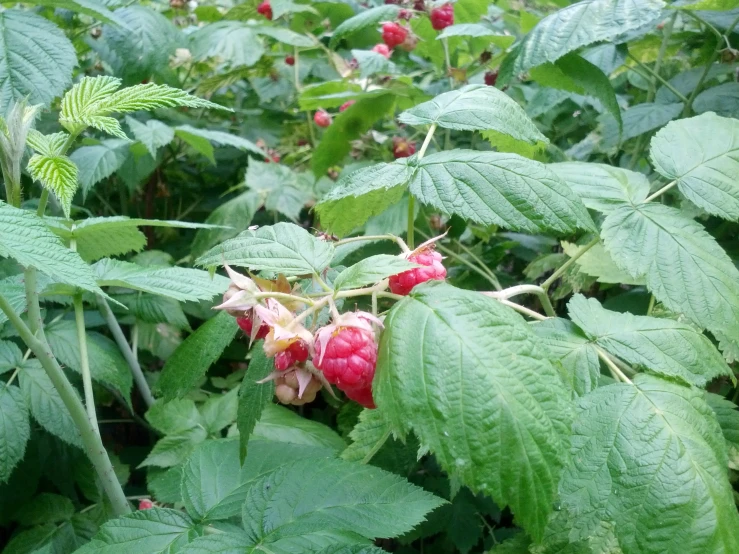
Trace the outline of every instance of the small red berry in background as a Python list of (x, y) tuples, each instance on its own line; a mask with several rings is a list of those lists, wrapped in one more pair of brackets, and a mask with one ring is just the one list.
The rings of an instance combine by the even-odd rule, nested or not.
[(276, 354), (274, 358), (275, 369), (279, 371), (284, 371), (294, 366), (307, 360), (309, 353), (308, 345), (302, 340), (298, 339), (290, 344), (285, 350)]
[(142, 499), (139, 501), (139, 505), (138, 509), (141, 510), (145, 510), (152, 509), (154, 506), (153, 502), (149, 499)]
[(290, 66), (292, 66), (295, 64), (295, 60), (294, 56), (290, 55), (289, 55), (285, 57), (285, 63)]
[(498, 76), (498, 70), (494, 70), (496, 71), (489, 71), (485, 73), (484, 77), (484, 81), (487, 86), (495, 86)]
[(415, 286), (421, 283), (431, 280), (444, 280), (447, 272), (441, 262), (443, 258), (439, 253), (435, 251), (433, 245), (421, 247), (408, 256), (408, 261), (423, 266), (405, 271), (389, 278), (389, 287), (392, 293), (402, 295), (408, 295)]
[(356, 100), (349, 100), (340, 106), (339, 111), (343, 112), (349, 108), (356, 103)]
[(269, 20), (273, 20), (273, 14), (270, 2), (269, 0), (264, 0), (257, 8), (257, 12), (262, 15)]
[(320, 127), (324, 128), (330, 126), (332, 122), (332, 118), (330, 114), (323, 110), (317, 110), (314, 115), (314, 122)]
[(389, 47), (385, 44), (378, 44), (372, 48), (372, 51), (382, 55), (387, 58), (389, 59), (391, 55), (391, 51)]
[(415, 10), (419, 11), (423, 11), (426, 9), (424, 0), (415, 0), (413, 4), (414, 11)]
[(398, 13), (398, 19), (409, 21), (413, 16), (413, 12), (411, 10), (405, 9), (401, 9)]
[(404, 27), (394, 22), (387, 22), (383, 24), (382, 33), (383, 42), (391, 49), (404, 43), (408, 34), (408, 30)]
[(400, 137), (393, 137), (392, 141), (393, 145), (393, 154), (395, 159), (401, 158), (408, 157), (416, 153), (416, 143), (408, 141), (406, 138)]
[(431, 11), (430, 18), (433, 29), (439, 31), (454, 24), (454, 13), (452, 4), (446, 4)]

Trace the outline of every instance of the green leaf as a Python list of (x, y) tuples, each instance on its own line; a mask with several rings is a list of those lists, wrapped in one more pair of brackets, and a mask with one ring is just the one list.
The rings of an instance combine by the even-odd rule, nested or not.
[(729, 11), (733, 10), (739, 6), (739, 2), (736, 0), (700, 0), (698, 2), (686, 5), (681, 5), (680, 8), (686, 10), (695, 10), (718, 11)]
[(97, 294), (102, 292), (95, 283), (91, 269), (82, 260), (79, 255), (65, 247), (47, 227), (43, 220), (31, 212), (13, 207), (4, 203), (0, 203), (0, 256), (13, 258), (23, 266), (34, 267), (57, 282), (62, 282)]
[(170, 468), (180, 466), (198, 446), (204, 442), (208, 437), (207, 431), (201, 427), (196, 427), (180, 433), (166, 436), (158, 441), (145, 459), (138, 467), (149, 467)]
[(78, 429), (55, 387), (37, 360), (33, 359), (25, 362), (18, 376), (19, 384), (26, 402), (35, 420), (49, 432), (71, 445), (82, 448), (82, 441)]
[(634, 276), (645, 276), (649, 290), (671, 311), (684, 315), (703, 328), (736, 338), (739, 318), (739, 271), (715, 240), (700, 224), (687, 218), (678, 210), (659, 204), (648, 203), (636, 206), (622, 206), (607, 216), (603, 224), (602, 233), (606, 248), (617, 265)]
[(271, 380), (265, 383), (258, 383), (274, 371), (274, 365), (271, 359), (266, 357), (260, 341), (252, 350), (253, 354), (246, 373), (239, 388), (239, 393), (237, 413), (237, 426), (240, 438), (239, 458), (242, 463), (247, 455), (248, 442), (256, 425), (261, 418), (266, 406), (270, 404), (274, 395), (275, 383)]
[(586, 207), (605, 213), (609, 213), (625, 203), (638, 204), (643, 203), (649, 193), (650, 187), (649, 181), (644, 174), (604, 164), (576, 162), (564, 162), (546, 165), (556, 174), (581, 198)]
[(71, 204), (78, 187), (78, 168), (69, 157), (62, 155), (50, 156), (35, 154), (29, 159), (27, 168), (32, 179), (38, 181), (56, 196), (60, 203), (66, 218), (70, 217)]
[(202, 405), (201, 409), (204, 425), (209, 434), (218, 436), (222, 430), (236, 422), (238, 405), (238, 389), (234, 388), (220, 395), (213, 395)]
[(129, 150), (130, 141), (121, 139), (108, 139), (96, 145), (80, 147), (69, 156), (78, 169), (78, 180), (84, 198), (94, 185), (104, 179), (109, 177), (119, 169), (125, 161)]
[[(565, 462), (570, 413), (568, 402), (569, 395), (556, 371), (537, 344), (538, 339), (520, 316), (497, 301), (474, 292), (457, 289), (445, 283), (437, 282), (420, 286), (390, 310), (380, 342), (377, 372), (373, 385), (375, 401), (389, 421), (394, 432), (404, 435), (412, 429), (424, 449), (433, 453), (443, 468), (473, 490), (487, 493), (501, 506), (510, 505), (518, 522), (535, 537), (541, 536), (552, 508), (560, 473)], [(513, 478), (516, 483), (515, 491), (508, 486)]]
[(730, 220), (739, 220), (739, 187), (734, 176), (739, 170), (739, 121), (735, 119), (723, 118), (710, 112), (702, 115), (673, 122), (656, 134), (651, 143), (650, 156), (656, 171), (669, 180), (676, 180), (680, 191), (692, 202), (709, 213)]
[[(642, 276), (634, 278), (627, 272), (619, 268), (605, 249), (601, 242), (600, 243), (581, 254), (576, 261), (578, 271), (592, 277), (597, 278), (597, 282), (606, 283), (632, 285), (637, 285), (642, 286), (646, 284), (646, 279)], [(572, 258), (579, 254), (586, 247), (562, 241), (561, 245), (566, 255)]]
[(371, 539), (379, 537), (394, 537), (410, 530), (424, 519), (427, 513), (444, 503), (444, 501), (395, 475), (371, 466), (354, 464), (338, 459), (297, 461), (279, 468), (275, 471), (254, 481), (248, 489), (243, 511), (243, 522), (247, 533), (254, 542), (263, 544), (324, 529), (334, 531), (350, 531)]
[(577, 396), (584, 396), (597, 387), (600, 374), (600, 364), (597, 351), (589, 338), (575, 325), (569, 320), (558, 318), (550, 318), (532, 325), (534, 332), (542, 341), (545, 346), (562, 365), (565, 371), (565, 382), (571, 385)]
[[(301, 91), (298, 100), (299, 106), (301, 110), (313, 110), (321, 108), (329, 109), (339, 107), (347, 101), (351, 99), (356, 99), (365, 95), (376, 93), (368, 91), (363, 93), (361, 87), (355, 84), (340, 80), (342, 81), (328, 81), (305, 86)], [(380, 90), (381, 93), (385, 94), (385, 90)]]
[(461, 23), (446, 27), (437, 35), (437, 40), (441, 40), (445, 38), (461, 36), (477, 37), (484, 37), (497, 47), (503, 49), (507, 49), (515, 40), (514, 36), (502, 34), (501, 32), (481, 23)]
[[(14, 342), (4, 340), (0, 340), (0, 374), (14, 369), (22, 363), (23, 359), (23, 354)], [(4, 296), (8, 299), (3, 290), (3, 296)]]
[(468, 85), (457, 90), (441, 94), (430, 100), (402, 113), (398, 118), (400, 122), (415, 126), (435, 124), (443, 128), (463, 130), (493, 130), (510, 136), (515, 139), (533, 144), (541, 142), (548, 143), (548, 139), (541, 133), (519, 105), (507, 95), (496, 88), (483, 85)]
[(206, 322), (184, 341), (167, 360), (157, 384), (157, 388), (167, 400), (184, 396), (196, 385), (235, 337), (238, 327), (234, 318), (224, 311)]
[[(113, 341), (96, 332), (87, 332), (87, 352), (92, 378), (116, 389), (126, 399), (130, 401), (130, 393), (132, 386), (131, 370)], [(60, 320), (46, 326), (45, 331), (47, 339), (54, 355), (63, 365), (81, 373), (81, 364), (80, 351), (75, 322), (71, 320)]]
[(410, 192), (422, 202), (449, 214), (454, 214), (481, 224), (502, 226), (507, 229), (537, 233), (541, 232), (574, 233), (579, 229), (594, 230), (594, 225), (582, 203), (562, 180), (541, 163), (512, 154), (458, 150), (430, 154), (419, 162), (410, 184)]
[(303, 418), (287, 408), (268, 403), (253, 431), (252, 438), (258, 438), (297, 445), (314, 446), (332, 450), (337, 453), (341, 451), (346, 447), (345, 443), (334, 430), (318, 422)]
[[(260, 35), (268, 36), (284, 44), (299, 47), (313, 47), (315, 42), (308, 37), (282, 27), (261, 25), (259, 26), (252, 26), (253, 31)], [(279, 16), (272, 14), (276, 17), (280, 17)]]
[(190, 47), (194, 59), (198, 61), (214, 58), (220, 62), (225, 63), (228, 68), (245, 67), (250, 67), (256, 64), (265, 52), (264, 46), (254, 30), (250, 26), (238, 21), (219, 21), (205, 26), (193, 33), (190, 39)]
[(392, 21), (396, 19), (399, 7), (395, 5), (383, 5), (362, 11), (358, 14), (342, 22), (334, 31), (332, 35), (330, 44), (332, 48), (336, 46), (340, 40), (358, 31), (375, 25), (383, 21)]
[(736, 117), (739, 113), (739, 83), (733, 82), (728, 82), (708, 89), (700, 93), (695, 99), (693, 106), (694, 111), (698, 114), (709, 112), (716, 112), (718, 115), (726, 117)]
[(224, 277), (217, 275), (212, 276), (207, 272), (195, 269), (176, 267), (141, 266), (137, 264), (116, 260), (102, 259), (93, 266), (98, 282), (102, 286), (122, 287), (158, 295), (181, 301), (210, 300), (216, 295), (224, 293), (228, 285), (228, 280)]
[(519, 73), (547, 62), (553, 62), (583, 46), (601, 41), (609, 41), (624, 33), (643, 27), (646, 23), (659, 17), (665, 4), (662, 0), (640, 0), (636, 3), (625, 0), (583, 0), (555, 12), (541, 20), (528, 34), (523, 40), (513, 67), (514, 73)]
[(18, 522), (25, 526), (40, 525), (46, 523), (56, 523), (60, 521), (69, 520), (74, 515), (75, 511), (74, 505), (69, 498), (57, 494), (45, 493), (41, 493), (33, 498), (30, 502), (22, 506), (18, 511), (15, 518)]
[(186, 398), (181, 399), (176, 399), (166, 402), (160, 399), (153, 404), (146, 413), (146, 419), (154, 428), (166, 435), (182, 433), (197, 427), (204, 425), (204, 421), (193, 400)]
[(278, 223), (274, 225), (262, 227), (254, 231), (246, 231), (212, 249), (197, 260), (198, 266), (215, 267), (224, 263), (234, 266), (246, 267), (254, 271), (268, 271), (282, 273), (288, 276), (320, 273), (329, 265), (334, 252), (333, 245), (312, 235), (304, 229), (296, 225), (288, 223)]
[(63, 149), (65, 144), (69, 137), (67, 133), (63, 132), (55, 133), (49, 135), (45, 135), (34, 129), (29, 129), (26, 141), (31, 148), (43, 156), (51, 157), (63, 154)]
[(412, 176), (412, 171), (405, 158), (392, 163), (382, 163), (358, 170), (342, 177), (331, 191), (315, 206), (323, 228), (340, 236), (344, 236), (365, 223), (372, 217), (381, 214), (390, 206), (400, 201)]
[(0, 483), (7, 482), (16, 466), (24, 457), (27, 442), (30, 436), (30, 427), (28, 409), (19, 388), (2, 383), (0, 387)]
[(243, 464), (239, 464), (239, 448), (238, 441), (227, 439), (221, 440), (209, 441), (200, 446), (188, 459), (184, 466), (182, 481), (182, 495), (185, 507), (189, 515), (198, 521), (213, 521), (231, 518), (240, 514), (248, 490), (253, 482), (265, 475), (286, 464), (303, 459), (317, 459), (331, 457), (335, 454), (330, 450), (318, 447), (301, 445), (290, 445), (262, 440), (250, 440), (248, 454)]
[(127, 308), (129, 313), (139, 320), (148, 323), (166, 323), (178, 329), (190, 329), (189, 323), (179, 301), (171, 298), (149, 294), (135, 293), (131, 294), (115, 295), (114, 299)]
[(131, 117), (127, 116), (125, 121), (136, 139), (141, 142), (145, 146), (152, 157), (156, 158), (157, 149), (170, 143), (174, 137), (174, 130), (170, 127), (160, 121), (154, 119), (148, 120), (145, 124)]
[(190, 518), (185, 514), (177, 510), (160, 508), (154, 508), (147, 510), (141, 510), (109, 521), (103, 524), (98, 532), (89, 543), (77, 550), (75, 554), (113, 554), (127, 552), (137, 552), (149, 554), (168, 554), (179, 551), (180, 548), (195, 538), (199, 534)]
[(192, 255), (198, 257), (214, 246), (235, 236), (249, 227), (254, 216), (263, 203), (262, 195), (253, 191), (247, 191), (232, 199), (219, 205), (207, 218), (205, 222), (214, 226), (213, 228), (199, 229), (192, 244)]
[(365, 50), (353, 49), (351, 52), (353, 58), (356, 59), (360, 70), (360, 78), (365, 79), (380, 74), (395, 74), (398, 72), (397, 67), (392, 61), (381, 54), (370, 50)]
[[(689, 96), (695, 89), (699, 81), (704, 80), (708, 82), (715, 79), (717, 77), (733, 71), (731, 64), (715, 63), (709, 67), (705, 80), (703, 77), (705, 67), (696, 67), (686, 71), (677, 74), (668, 81), (674, 88), (684, 96)], [(667, 103), (678, 102), (679, 98), (665, 86), (661, 86), (657, 91), (655, 101), (659, 103)]]
[(47, 106), (71, 84), (72, 70), (77, 63), (75, 49), (71, 43), (57, 26), (48, 20), (32, 12), (15, 9), (8, 9), (0, 13), (0, 80), (4, 84), (0, 90), (0, 113), (5, 113), (12, 102), (27, 98), (30, 105), (39, 104)]
[(341, 454), (341, 458), (347, 461), (354, 462), (362, 462), (373, 454), (375, 454), (388, 438), (390, 434), (390, 427), (389, 423), (380, 410), (376, 410), (364, 409), (359, 415), (357, 423), (349, 434), (352, 442)]
[(737, 405), (721, 396), (716, 394), (707, 392), (704, 398), (713, 411), (722, 431), (726, 444), (729, 461), (729, 467), (735, 470), (739, 469), (739, 410), (737, 410)]
[[(187, 125), (181, 125), (174, 128), (176, 136), (184, 140), (194, 147), (194, 142), (193, 137), (203, 139), (217, 146), (230, 146), (240, 150), (260, 155), (266, 157), (265, 152), (254, 143), (242, 137), (225, 132), (214, 130), (200, 129)], [(211, 159), (212, 156), (204, 154)]]
[(686, 387), (648, 375), (638, 375), (632, 384), (614, 384), (599, 388), (581, 400), (578, 415), (573, 425), (572, 452), (573, 463), (565, 473), (561, 484), (562, 504), (575, 520), (569, 536), (570, 541), (581, 540), (594, 532), (603, 522), (611, 523), (623, 552), (668, 554), (733, 552), (739, 550), (739, 521), (726, 471), (726, 454), (720, 429), (700, 390)]
[(679, 116), (683, 109), (683, 104), (679, 103), (665, 104), (643, 103), (631, 107), (622, 113), (623, 129), (621, 133), (616, 120), (611, 116), (605, 117), (602, 130), (603, 140), (602, 148), (607, 149), (616, 148), (619, 144), (643, 134), (660, 128)]
[(345, 290), (362, 287), (362, 286), (377, 283), (386, 278), (419, 266), (406, 260), (406, 259), (396, 256), (381, 254), (366, 258), (341, 272), (334, 281), (334, 286), (336, 290)]
[(376, 121), (383, 118), (393, 107), (395, 103), (395, 97), (391, 94), (384, 94), (360, 99), (348, 109), (338, 114), (331, 125), (324, 133), (320, 142), (314, 151), (311, 168), (316, 176), (325, 175), (329, 167), (341, 162), (351, 149), (351, 142), (370, 130)]
[(105, 7), (104, 3), (93, 0), (29, 0), (23, 3), (67, 10), (86, 15), (96, 19), (102, 22), (126, 27), (126, 23)]
[(318, 15), (318, 11), (309, 5), (297, 3), (290, 0), (273, 0), (271, 4), (274, 20), (285, 14), (292, 13), (312, 13)]
[(731, 369), (727, 366), (720, 354), (708, 339), (692, 326), (672, 320), (614, 312), (603, 308), (595, 298), (586, 299), (582, 294), (577, 294), (568, 302), (568, 311), (571, 319), (600, 347), (630, 364), (672, 377), (678, 377), (690, 384), (703, 387), (710, 380), (722, 375), (732, 375)]

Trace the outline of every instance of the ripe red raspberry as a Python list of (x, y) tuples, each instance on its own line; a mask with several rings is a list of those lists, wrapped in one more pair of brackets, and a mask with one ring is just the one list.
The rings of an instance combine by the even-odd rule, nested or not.
[(484, 81), (487, 86), (495, 86), (498, 76), (498, 70), (494, 70), (496, 71), (489, 71), (485, 73), (484, 77)]
[(402, 295), (408, 295), (414, 287), (419, 284), (433, 279), (442, 280), (446, 277), (446, 270), (441, 262), (442, 256), (433, 249), (433, 245), (414, 253), (408, 257), (408, 261), (418, 264), (425, 267), (414, 268), (390, 277), (389, 282), (389, 287), (392, 293)]
[(372, 332), (356, 327), (338, 327), (324, 344), (320, 341), (316, 342), (316, 354), (313, 360), (315, 367), (321, 370), (329, 383), (335, 384), (340, 389), (345, 391), (370, 388), (374, 376), (377, 360), (377, 346)]
[(391, 51), (389, 47), (385, 44), (378, 44), (372, 48), (372, 51), (382, 55), (383, 56), (389, 59), (391, 55)]
[[(253, 329), (253, 316), (248, 313), (242, 317), (238, 317), (236, 321), (239, 327), (243, 330), (247, 337), (251, 337)], [(260, 326), (255, 337), (255, 340), (264, 339), (269, 332), (269, 326), (263, 323)]]
[(389, 48), (393, 48), (402, 44), (405, 40), (408, 34), (408, 30), (404, 27), (394, 22), (387, 22), (383, 24), (382, 31), (382, 37), (384, 42)]
[(290, 55), (289, 55), (285, 57), (285, 63), (290, 66), (292, 66), (295, 64), (295, 60), (294, 56)]
[(276, 354), (274, 358), (275, 369), (279, 371), (284, 371), (297, 364), (307, 360), (309, 353), (307, 344), (302, 340), (298, 339), (297, 341), (293, 342), (283, 351)]
[(401, 158), (408, 157), (412, 155), (416, 152), (416, 143), (408, 141), (406, 138), (400, 137), (393, 137), (392, 141), (393, 147), (393, 154), (395, 159)]
[(340, 106), (339, 111), (339, 112), (343, 112), (356, 103), (356, 100), (349, 100)]
[(269, 0), (264, 0), (257, 8), (257, 12), (262, 15), (269, 20), (273, 20), (273, 14), (270, 2)]
[(452, 4), (446, 4), (431, 11), (430, 18), (433, 29), (439, 31), (454, 24), (454, 13)]
[(154, 506), (153, 502), (149, 499), (141, 499), (139, 502), (139, 510), (145, 510), (152, 509)]
[(320, 127), (326, 127), (330, 126), (332, 122), (332, 118), (330, 114), (323, 110), (317, 110), (314, 115), (314, 122)]
[(372, 395), (372, 391), (371, 386), (362, 388), (344, 390), (347, 397), (355, 401), (366, 408), (372, 409), (376, 408)]

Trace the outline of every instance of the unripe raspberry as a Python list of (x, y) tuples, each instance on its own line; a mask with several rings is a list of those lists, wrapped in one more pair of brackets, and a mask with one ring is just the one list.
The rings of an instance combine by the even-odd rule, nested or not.
[(142, 499), (139, 501), (139, 505), (138, 509), (141, 510), (145, 510), (152, 509), (154, 506), (153, 502), (149, 499)]
[(430, 18), (433, 29), (439, 31), (454, 24), (454, 13), (452, 4), (446, 4), (438, 8), (433, 9), (430, 14)]
[(293, 402), (297, 397), (297, 390), (290, 387), (286, 384), (278, 384), (275, 388), (275, 394), (280, 402), (284, 404), (289, 404)]
[(295, 60), (294, 56), (290, 55), (289, 55), (285, 57), (285, 63), (290, 66), (292, 66), (295, 64)]
[(314, 115), (314, 122), (320, 127), (324, 128), (330, 126), (332, 122), (332, 118), (330, 114), (323, 110), (317, 110)]
[(257, 8), (257, 12), (262, 15), (269, 20), (273, 20), (273, 14), (270, 2), (269, 0), (264, 0)]
[(404, 42), (399, 47), (405, 51), (410, 52), (415, 49), (418, 43), (418, 36), (412, 33), (409, 33), (406, 38)]
[(395, 159), (401, 158), (408, 157), (412, 155), (416, 152), (416, 143), (408, 141), (406, 138), (400, 137), (393, 137), (392, 141), (393, 145), (393, 154)]
[[(253, 329), (253, 314), (247, 313), (245, 316), (237, 318), (237, 323), (239, 327), (243, 330), (247, 337), (251, 337)], [(263, 323), (262, 323), (259, 328), (253, 340), (257, 340), (265, 338), (269, 332), (269, 326)]]
[(372, 48), (372, 51), (382, 55), (383, 56), (389, 59), (391, 55), (391, 51), (389, 47), (385, 44), (378, 44)]
[(340, 106), (339, 111), (339, 112), (343, 112), (356, 103), (356, 100), (349, 100)]
[(320, 341), (316, 341), (316, 354), (313, 359), (314, 366), (322, 371), (327, 381), (335, 385), (342, 390), (358, 389), (370, 387), (374, 376), (377, 360), (377, 345), (372, 332), (356, 327), (338, 327), (324, 343)]
[(409, 256), (407, 261), (424, 266), (417, 268), (411, 269), (393, 276), (389, 277), (389, 287), (392, 293), (402, 295), (408, 295), (414, 287), (419, 284), (431, 280), (443, 280), (446, 276), (446, 270), (441, 262), (442, 256), (430, 246)]
[(276, 354), (274, 358), (275, 369), (279, 371), (284, 371), (294, 366), (307, 360), (309, 353), (307, 344), (303, 340), (299, 339), (297, 341), (293, 342), (283, 351)]
[(489, 71), (485, 73), (484, 77), (484, 81), (487, 86), (495, 86), (498, 76), (498, 70), (494, 70), (496, 71)]
[(382, 37), (384, 42), (389, 48), (393, 48), (403, 43), (408, 35), (408, 31), (405, 27), (394, 22), (388, 22), (383, 24), (382, 31)]

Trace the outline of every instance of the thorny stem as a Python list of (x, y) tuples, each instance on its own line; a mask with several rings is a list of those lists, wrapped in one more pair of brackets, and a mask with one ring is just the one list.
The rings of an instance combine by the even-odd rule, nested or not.
[(616, 380), (619, 380), (629, 384), (634, 384), (611, 359), (608, 354), (601, 349), (596, 346), (596, 350), (600, 359), (604, 362), (611, 372)]
[(644, 202), (649, 202), (656, 198), (660, 196), (673, 187), (677, 184), (677, 180), (674, 180), (664, 186), (654, 193), (646, 198)]
[(593, 240), (584, 246), (572, 257), (568, 260), (547, 279), (542, 283), (541, 287), (544, 291), (548, 291), (549, 287), (572, 265), (583, 255), (594, 246), (599, 243), (600, 239), (597, 235)]
[(74, 308), (78, 343), (80, 352), (80, 368), (82, 376), (85, 404), (90, 423), (95, 432), (99, 434), (92, 383), (92, 379), (90, 369), (86, 337), (84, 315), (84, 311), (81, 293), (77, 293), (74, 297), (73, 304)]

